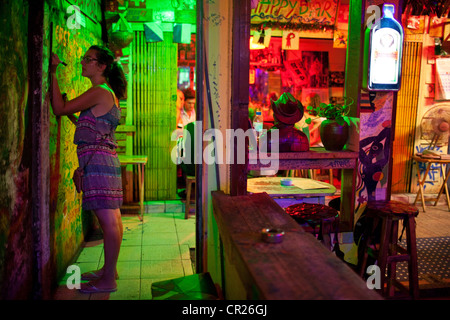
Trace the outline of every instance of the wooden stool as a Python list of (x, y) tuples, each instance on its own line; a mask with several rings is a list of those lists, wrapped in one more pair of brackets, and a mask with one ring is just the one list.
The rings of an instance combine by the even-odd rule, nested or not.
[[(299, 203), (287, 207), (286, 211), (298, 224), (308, 224), (304, 229), (308, 232), (313, 233), (328, 249), (332, 250), (331, 233), (335, 235), (333, 242), (333, 250), (339, 249), (339, 244), (337, 238), (339, 227), (339, 218), (338, 211), (331, 207), (322, 204), (304, 203)], [(316, 227), (319, 226), (319, 231), (316, 233)]]
[(187, 176), (186, 179), (186, 193), (185, 212), (185, 219), (188, 219), (189, 215), (190, 207), (191, 195), (192, 185), (195, 184), (196, 180), (196, 177), (194, 176)]
[[(374, 250), (375, 257), (377, 260), (377, 264), (380, 269), (380, 278), (381, 292), (384, 297), (394, 297), (396, 287), (401, 290), (408, 292), (404, 285), (396, 280), (396, 263), (406, 261), (408, 262), (409, 284), (409, 294), (411, 298), (417, 299), (419, 295), (417, 254), (416, 245), (415, 218), (418, 214), (418, 210), (415, 206), (397, 201), (390, 201), (375, 201), (367, 203), (367, 216), (374, 219), (373, 231), (378, 222), (382, 222), (379, 251)], [(402, 235), (406, 229), (407, 245), (406, 249), (398, 245), (398, 221), (403, 220), (403, 228)], [(364, 275), (367, 262), (369, 247), (372, 243), (370, 235), (366, 240), (363, 261), (361, 267), (361, 276)]]

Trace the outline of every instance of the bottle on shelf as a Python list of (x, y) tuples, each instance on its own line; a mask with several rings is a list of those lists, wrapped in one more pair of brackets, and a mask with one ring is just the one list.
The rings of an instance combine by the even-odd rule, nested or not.
[(253, 128), (256, 132), (257, 139), (259, 139), (263, 129), (263, 118), (261, 109), (257, 108), (259, 109), (256, 109), (255, 115), (253, 119)]
[(383, 17), (375, 23), (366, 33), (370, 33), (367, 51), (369, 52), (368, 63), (368, 70), (367, 89), (375, 91), (382, 90), (399, 91), (401, 82), (401, 67), (403, 39), (404, 35), (402, 26), (399, 22), (395, 20), (394, 15), (395, 7), (391, 4), (384, 4), (383, 9)]

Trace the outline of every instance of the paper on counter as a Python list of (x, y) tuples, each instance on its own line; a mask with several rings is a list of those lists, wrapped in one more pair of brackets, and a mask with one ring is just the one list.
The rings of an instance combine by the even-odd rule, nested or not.
[(303, 179), (299, 181), (298, 180), (294, 180), (293, 182), (293, 185), (299, 188), (304, 190), (321, 189), (329, 189), (330, 187), (329, 185), (315, 180), (309, 179)]

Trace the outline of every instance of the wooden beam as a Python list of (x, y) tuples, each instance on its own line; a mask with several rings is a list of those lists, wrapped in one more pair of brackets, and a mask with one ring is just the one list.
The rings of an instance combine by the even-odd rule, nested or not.
[[(34, 258), (33, 299), (51, 299), (51, 281), (54, 277), (51, 273), (50, 219), (49, 212), (50, 185), (49, 140), (49, 98), (48, 94), (43, 105), (42, 101), (43, 92), (43, 76), (49, 74), (42, 69), (43, 62), (44, 20), (44, 0), (29, 1), (29, 20), (28, 49), (29, 57), (28, 62), (30, 79), (29, 84), (29, 101), (31, 117), (32, 137), (32, 163), (31, 167), (32, 177), (31, 181), (32, 199), (33, 240)], [(52, 35), (52, 29), (49, 34)]]
[[(352, 99), (354, 102), (348, 116), (359, 118), (360, 114), (360, 95), (362, 76), (362, 70), (363, 52), (364, 48), (363, 44), (364, 25), (361, 24), (362, 18), (362, 11), (363, 3), (359, 0), (350, 0), (349, 13), (349, 25), (347, 51), (345, 79), (344, 96)], [(353, 169), (343, 169), (341, 176), (341, 212), (350, 212), (355, 210), (355, 194), (357, 163)], [(352, 214), (350, 220), (344, 221), (341, 230), (344, 231), (352, 231), (354, 223)], [(359, 136), (357, 140), (359, 141)]]
[[(240, 128), (245, 131), (249, 128), (248, 124), (249, 82), (249, 54), (250, 22), (250, 1), (233, 0), (233, 35), (232, 74), (231, 115), (231, 129), (235, 130)], [(234, 165), (231, 166), (230, 191), (231, 195), (244, 195), (247, 191), (247, 169), (248, 157), (245, 164), (237, 164), (238, 145), (234, 144), (234, 157), (233, 161)]]

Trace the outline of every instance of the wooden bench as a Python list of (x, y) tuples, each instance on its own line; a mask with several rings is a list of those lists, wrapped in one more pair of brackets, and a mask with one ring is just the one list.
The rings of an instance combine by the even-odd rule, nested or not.
[[(243, 298), (236, 296), (231, 288), (242, 287), (245, 292), (245, 299), (266, 299), (273, 300), (304, 299), (381, 299), (380, 295), (369, 289), (364, 281), (348, 266), (327, 249), (313, 236), (305, 231), (266, 193), (259, 193), (242, 196), (229, 196), (220, 191), (212, 191), (213, 212), (218, 228), (224, 252), (223, 263), (225, 273), (237, 275), (239, 283), (229, 283), (237, 279), (221, 275), (225, 278), (224, 290), (226, 299)], [(262, 241), (261, 232), (262, 228), (278, 228), (285, 231), (284, 240), (280, 243), (267, 243)]]
[[(145, 177), (144, 172), (148, 157), (145, 155), (119, 155), (119, 160), (122, 166), (131, 165), (136, 165), (138, 169), (138, 182), (139, 204), (137, 207), (139, 210), (139, 219), (143, 222), (144, 211), (145, 213), (144, 206), (144, 187), (145, 183), (144, 179)], [(124, 203), (121, 208), (125, 209), (136, 208), (136, 206), (131, 205)]]
[[(132, 153), (132, 138), (133, 138), (136, 131), (136, 130), (135, 126), (131, 125), (118, 125), (116, 131), (115, 136), (118, 144), (117, 153), (120, 154), (128, 155)], [(131, 146), (130, 147), (128, 151), (127, 150), (127, 145)]]
[[(119, 156), (128, 156), (133, 155), (133, 140), (136, 130), (135, 126), (131, 125), (119, 125), (116, 130), (115, 136), (117, 141), (118, 147), (116, 151)], [(128, 205), (134, 202), (135, 197), (133, 185), (135, 180), (133, 174), (133, 168), (131, 164), (126, 166), (122, 166), (123, 197), (124, 203)], [(122, 116), (125, 109), (122, 106)]]

